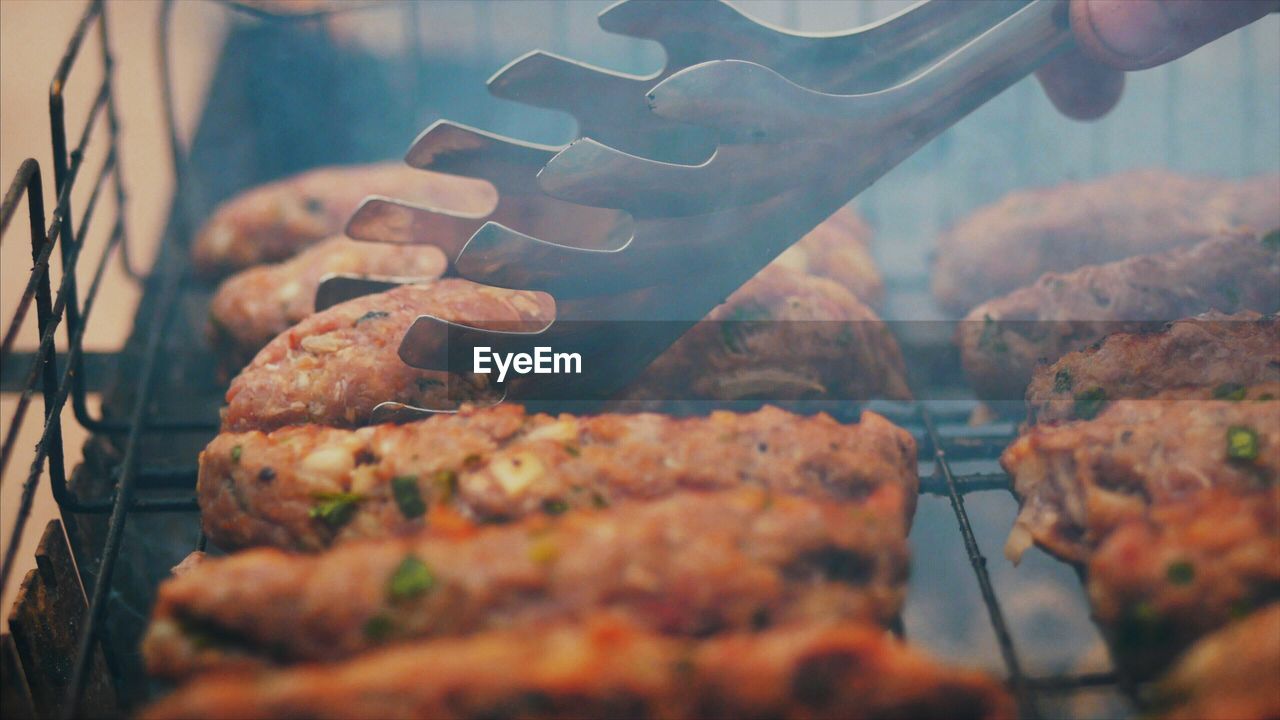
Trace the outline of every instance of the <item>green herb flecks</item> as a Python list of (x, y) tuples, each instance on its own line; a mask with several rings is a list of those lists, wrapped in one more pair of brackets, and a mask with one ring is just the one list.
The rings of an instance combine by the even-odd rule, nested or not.
[(1065, 393), (1071, 391), (1073, 384), (1073, 380), (1069, 370), (1065, 368), (1057, 371), (1055, 375), (1053, 389), (1055, 393)]
[(387, 591), (388, 599), (393, 602), (401, 602), (423, 596), (429, 592), (436, 584), (436, 579), (426, 563), (415, 555), (409, 554), (403, 560), (393, 573), (388, 582)]
[(391, 314), (389, 312), (374, 310), (366, 313), (354, 321), (353, 326), (358, 326), (365, 321), (387, 317)]
[(420, 517), (426, 512), (426, 505), (419, 489), (416, 476), (405, 475), (392, 478), (391, 483), (392, 493), (396, 504), (403, 516), (410, 519)]
[(1223, 383), (1214, 388), (1212, 395), (1214, 399), (1223, 400), (1242, 401), (1246, 396), (1247, 389), (1244, 385), (1236, 383)]
[(238, 464), (241, 459), (243, 450), (241, 445), (236, 445), (231, 449), (230, 453), (230, 457), (233, 463)]
[(455, 471), (447, 469), (437, 470), (434, 476), (433, 481), (440, 502), (449, 502), (456, 493), (458, 484), (458, 476)]
[(581, 453), (580, 449), (575, 445), (567, 443), (563, 446), (566, 453), (573, 457), (579, 457)]
[(1001, 330), (997, 322), (988, 314), (984, 314), (983, 319), (983, 328), (978, 343), (979, 349), (999, 354), (1006, 354), (1009, 350), (1008, 345), (1001, 335)]
[(610, 503), (602, 494), (597, 491), (593, 491), (591, 494), (591, 500), (594, 507), (598, 509), (603, 509), (609, 507)]
[(341, 527), (351, 520), (359, 504), (364, 501), (365, 497), (357, 493), (341, 492), (334, 493), (317, 493), (312, 496), (318, 502), (308, 512), (309, 517), (320, 521), (335, 530)]
[(388, 639), (391, 635), (394, 629), (394, 624), (391, 618), (383, 613), (372, 617), (367, 621), (363, 627), (363, 633), (366, 639), (374, 643), (380, 643)]
[(1101, 387), (1096, 387), (1077, 394), (1074, 399), (1073, 413), (1079, 419), (1089, 420), (1094, 419), (1107, 403), (1106, 391)]
[(561, 499), (545, 499), (541, 505), (543, 512), (552, 515), (561, 515), (569, 509), (568, 503)]
[(1230, 460), (1248, 462), (1255, 460), (1258, 456), (1259, 436), (1253, 429), (1243, 426), (1233, 426), (1228, 428), (1226, 435), (1227, 455)]
[(1166, 569), (1166, 577), (1171, 584), (1178, 585), (1188, 585), (1195, 579), (1195, 570), (1193, 564), (1188, 561), (1176, 561), (1169, 564)]

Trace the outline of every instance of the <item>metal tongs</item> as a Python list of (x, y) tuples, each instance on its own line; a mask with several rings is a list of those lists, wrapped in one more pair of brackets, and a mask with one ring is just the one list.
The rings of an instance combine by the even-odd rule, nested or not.
[[(578, 120), (581, 138), (563, 147), (536, 145), (441, 120), (422, 132), (405, 157), (410, 166), (488, 180), (498, 189), (499, 203), (491, 214), (476, 218), (381, 197), (368, 198), (347, 224), (348, 236), (366, 241), (437, 244), (448, 254), (458, 275), (493, 286), (548, 292), (556, 299), (556, 320), (544, 326), (480, 329), (424, 314), (407, 332), (399, 352), (405, 363), (424, 369), (469, 368), (470, 348), (480, 344), (501, 352), (529, 352), (536, 345), (582, 354), (585, 374), (507, 384), (505, 397), (603, 399), (621, 388), (690, 327), (781, 252), (937, 135), (1042, 64), (1071, 41), (1065, 0), (925, 0), (881, 22), (843, 34), (793, 33), (752, 20), (722, 2), (621, 1), (599, 15), (604, 30), (659, 41), (669, 58), (662, 73), (645, 78), (604, 70), (542, 52), (531, 52), (500, 70), (487, 85), (498, 96), (568, 112)], [(323, 283), (317, 305), (386, 286), (366, 278), (337, 277)], [(384, 402), (376, 420), (432, 411)]]

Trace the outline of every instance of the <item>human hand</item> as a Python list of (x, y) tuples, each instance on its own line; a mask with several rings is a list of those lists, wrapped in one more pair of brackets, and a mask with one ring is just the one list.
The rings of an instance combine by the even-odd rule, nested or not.
[(1069, 117), (1085, 120), (1101, 117), (1117, 103), (1123, 89), (1125, 71), (1150, 68), (1178, 58), (1273, 11), (1280, 10), (1280, 0), (1070, 0), (1069, 15), (1077, 45), (1038, 70), (1037, 76), (1054, 105)]

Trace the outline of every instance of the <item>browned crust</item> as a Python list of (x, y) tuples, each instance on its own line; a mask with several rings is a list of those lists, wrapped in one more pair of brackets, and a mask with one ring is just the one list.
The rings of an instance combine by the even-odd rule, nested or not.
[(229, 367), (237, 371), (248, 363), (258, 351), (275, 337), (315, 312), (315, 295), (322, 279), (329, 274), (344, 273), (413, 278), (426, 282), (439, 278), (446, 271), (447, 261), (441, 249), (427, 245), (403, 246), (361, 242), (342, 237), (333, 237), (319, 243), (280, 263), (252, 267), (229, 278), (220, 285), (210, 302), (210, 339)]
[[(443, 279), (427, 285), (402, 286), (386, 292), (350, 300), (310, 316), (270, 342), (233, 381), (227, 393), (222, 426), (227, 431), (274, 428), (309, 423), (343, 427), (367, 425), (372, 409), (386, 400), (427, 407), (447, 407), (466, 395), (458, 389), (471, 388), (474, 398), (487, 398), (484, 379), (415, 369), (401, 361), (398, 351), (407, 330), (421, 314), (483, 327), (535, 322), (541, 324), (554, 317), (554, 302), (546, 294), (498, 289), (459, 279)], [(457, 384), (450, 393), (447, 383)]]
[(1270, 314), (1280, 309), (1280, 251), (1253, 234), (1239, 233), (1218, 236), (1194, 246), (1080, 269), (1066, 274), (1047, 273), (1031, 286), (975, 307), (956, 330), (965, 372), (982, 398), (1009, 399), (1022, 397), (1038, 363), (1054, 361), (1071, 351), (1079, 350), (1115, 332), (1156, 330), (1165, 323), (1212, 310), (1232, 313), (1247, 309)]
[[(1143, 400), (1120, 400), (1109, 404), (1094, 420), (1035, 427), (1012, 444), (1002, 456), (1001, 463), (1012, 476), (1022, 507), (1005, 553), (1016, 559), (1031, 541), (1065, 560), (1084, 563), (1092, 549), (1124, 520), (1144, 517), (1151, 507), (1176, 502), (1212, 487), (1246, 493), (1280, 481), (1280, 401), (1184, 400), (1177, 391)], [(1246, 461), (1228, 457), (1228, 434), (1235, 428), (1245, 428), (1256, 436), (1256, 458)], [(1280, 397), (1280, 385), (1259, 387), (1274, 397)]]
[(192, 262), (199, 273), (216, 277), (257, 264), (283, 260), (312, 244), (342, 233), (350, 216), (368, 195), (381, 195), (470, 215), (482, 215), (492, 209), (497, 200), (496, 191), (484, 181), (425, 171), (396, 162), (321, 168), (248, 189), (220, 204), (197, 233), (192, 248)]
[[(179, 678), (217, 666), (279, 661), (333, 661), (388, 643), (427, 637), (459, 636), (481, 630), (580, 619), (604, 607), (647, 629), (668, 634), (699, 636), (732, 629), (749, 630), (804, 620), (863, 620), (886, 625), (901, 611), (907, 572), (906, 530), (901, 515), (878, 517), (844, 503), (812, 500), (746, 487), (716, 493), (680, 493), (654, 502), (624, 503), (606, 512), (574, 511), (555, 518), (535, 516), (514, 524), (453, 533), (427, 532), (413, 537), (347, 543), (319, 555), (295, 555), (272, 549), (251, 550), (208, 562), (161, 585), (144, 649), (152, 673)], [(414, 598), (395, 594), (393, 580), (404, 563), (420, 563), (430, 580)], [(228, 639), (225, 644), (204, 642), (208, 637)]]
[(1114, 333), (1090, 348), (1066, 354), (1053, 364), (1037, 366), (1026, 395), (1029, 422), (1058, 422), (1076, 419), (1076, 398), (1099, 392), (1106, 398), (1145, 398), (1171, 389), (1185, 388), (1189, 398), (1197, 396), (1207, 399), (1252, 388), (1257, 395), (1257, 385), (1280, 382), (1280, 317), (1248, 312), (1226, 315), (1214, 312), (1175, 322), (1157, 333)]
[(1244, 226), (1263, 233), (1280, 225), (1280, 175), (1265, 175), (1241, 181), (1188, 177), (1161, 170), (1137, 170), (1086, 182), (1071, 182), (1052, 187), (1016, 191), (965, 218), (940, 237), (932, 275), (933, 291), (940, 304), (954, 316), (960, 316), (979, 303), (1029, 284), (1045, 272), (1059, 272), (1192, 245), (1230, 227)]
[[(440, 416), (401, 426), (382, 425), (353, 431), (305, 425), (271, 432), (224, 433), (213, 440), (200, 457), (198, 488), (204, 527), (211, 541), (226, 549), (260, 545), (316, 550), (342, 539), (380, 536), (420, 528), (425, 521), (435, 522), (438, 506), (467, 519), (503, 520), (541, 511), (548, 502), (592, 508), (597, 494), (605, 500), (663, 497), (679, 489), (733, 488), (747, 482), (794, 494), (856, 499), (872, 510), (910, 518), (917, 488), (915, 443), (910, 434), (874, 413), (865, 412), (857, 425), (842, 425), (826, 415), (800, 416), (770, 407), (748, 414), (716, 412), (707, 417), (673, 418), (650, 414), (575, 416), (527, 415), (519, 405), (507, 405)], [(359, 496), (347, 521), (336, 528), (309, 516), (321, 496), (351, 492)], [(412, 476), (432, 513), (423, 518), (406, 518), (393, 499), (391, 479)]]
[(371, 653), (338, 665), (309, 666), (252, 676), (216, 675), (196, 680), (143, 712), (144, 718), (434, 718), (525, 718), (622, 717), (675, 718), (708, 717), (763, 718), (769, 717), (840, 718), (946, 718), (953, 720), (1013, 718), (1014, 706), (1001, 686), (982, 673), (944, 667), (878, 629), (853, 625), (808, 625), (753, 634), (732, 634), (699, 641), (676, 640), (645, 632), (612, 618), (599, 617), (580, 625), (543, 627), (483, 633), (467, 638), (432, 641)]
[(1087, 564), (1088, 592), (1094, 616), (1108, 631), (1117, 661), (1133, 676), (1147, 676), (1170, 662), (1195, 639), (1229, 623), (1234, 618), (1280, 598), (1280, 485), (1267, 490), (1242, 494), (1216, 488), (1169, 505), (1152, 507), (1147, 517), (1129, 519), (1121, 523), (1098, 547)]

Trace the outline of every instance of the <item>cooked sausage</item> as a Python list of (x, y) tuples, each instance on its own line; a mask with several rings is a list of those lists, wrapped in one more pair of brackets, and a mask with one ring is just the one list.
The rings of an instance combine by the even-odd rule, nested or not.
[(1053, 362), (1070, 351), (1080, 350), (1114, 332), (1150, 331), (1162, 327), (1164, 323), (1212, 310), (1231, 313), (1247, 309), (1269, 314), (1280, 309), (1280, 236), (1273, 234), (1263, 238), (1247, 233), (1229, 233), (1207, 240), (1195, 246), (1088, 267), (1065, 274), (1047, 273), (1031, 286), (975, 307), (956, 331), (966, 373), (982, 399), (1021, 399), (1039, 362)]
[(857, 425), (842, 425), (826, 415), (800, 416), (770, 407), (748, 414), (717, 412), (707, 417), (674, 418), (653, 414), (611, 414), (587, 416), (528, 414), (518, 405), (506, 405), (434, 417), (401, 426), (381, 425), (352, 431), (308, 425), (271, 432), (222, 433), (201, 453), (198, 490), (204, 529), (211, 541), (228, 550), (257, 544), (316, 551), (338, 540), (391, 535), (435, 522), (434, 512), (406, 513), (397, 500), (397, 492), (418, 496), (426, 510), (449, 509), (438, 519), (446, 523), (452, 514), (479, 521), (506, 520), (561, 507), (590, 507), (627, 498), (658, 498), (681, 489), (729, 488), (754, 483), (783, 493), (853, 499), (879, 512), (910, 518), (917, 488), (915, 443), (910, 434), (874, 413), (865, 412)]
[(1093, 412), (1104, 399), (1141, 398), (1183, 387), (1188, 397), (1253, 399), (1266, 391), (1256, 388), (1261, 384), (1280, 383), (1280, 317), (1247, 312), (1228, 315), (1212, 312), (1172, 323), (1161, 331), (1149, 333), (1114, 333), (1090, 348), (1066, 354), (1053, 364), (1037, 366), (1026, 394), (1029, 422), (1061, 422), (1080, 418), (1080, 411)]
[(325, 240), (280, 263), (253, 267), (224, 280), (210, 302), (210, 339), (228, 366), (237, 371), (249, 362), (256, 353), (272, 339), (315, 312), (315, 295), (322, 279), (328, 274), (343, 273), (418, 278), (425, 282), (439, 278), (446, 270), (447, 261), (442, 251), (431, 245), (396, 245), (359, 242), (340, 236)]
[(459, 279), (443, 279), (427, 285), (410, 285), (344, 302), (311, 316), (271, 341), (233, 381), (227, 392), (222, 427), (228, 431), (271, 428), (308, 423), (345, 427), (366, 425), (374, 408), (384, 400), (420, 406), (446, 407), (462, 398), (494, 401), (484, 377), (414, 369), (401, 360), (397, 352), (406, 331), (422, 313), (484, 327), (545, 320), (554, 316), (554, 303), (546, 294), (498, 289)]
[(1085, 182), (1066, 183), (1056, 187), (1017, 191), (973, 213), (941, 236), (932, 275), (933, 292), (940, 304), (957, 318), (979, 303), (1026, 286), (1045, 272), (1060, 272), (1193, 245), (1231, 227), (1243, 226), (1262, 233), (1280, 226), (1280, 175), (1265, 175), (1241, 181), (1188, 177), (1165, 171), (1143, 169)]
[(533, 516), (514, 524), (347, 543), (320, 555), (296, 555), (265, 547), (206, 562), (160, 587), (144, 649), (151, 673), (177, 679), (206, 669), (292, 661), (334, 661), (383, 644), (427, 637), (459, 636), (480, 630), (584, 618), (602, 608), (630, 618), (637, 626), (668, 634), (696, 636), (733, 629), (746, 630), (806, 620), (862, 620), (888, 625), (902, 608), (907, 570), (906, 529), (901, 515), (855, 514), (846, 503), (776, 494), (754, 486), (723, 492), (678, 494), (653, 502), (623, 503), (606, 512), (572, 511), (558, 517)]
[(198, 272), (214, 277), (265, 262), (276, 262), (292, 256), (305, 247), (343, 232), (348, 220), (367, 195), (381, 195), (473, 215), (481, 215), (491, 210), (498, 199), (495, 191), (487, 182), (416, 169), (398, 162), (317, 169), (252, 188), (220, 204), (196, 234), (192, 248), (193, 263)]
[(478, 719), (607, 717), (612, 718), (798, 718), (843, 720), (903, 718), (965, 720), (991, 720), (1015, 717), (1012, 701), (999, 683), (976, 671), (946, 668), (877, 628), (845, 624), (810, 624), (746, 634), (729, 634), (702, 640), (675, 639), (647, 632), (614, 618), (599, 617), (580, 625), (553, 625), (486, 632), (465, 638), (435, 640), (373, 652), (340, 664), (303, 666), (255, 675), (213, 675), (195, 680), (142, 712), (143, 718), (386, 718)]

